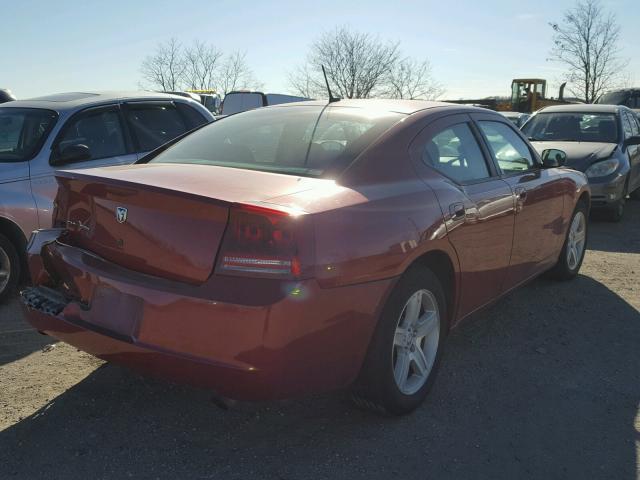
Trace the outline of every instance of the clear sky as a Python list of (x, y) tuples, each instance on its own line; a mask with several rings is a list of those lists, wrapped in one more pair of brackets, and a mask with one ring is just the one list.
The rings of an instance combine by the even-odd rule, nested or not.
[[(156, 44), (173, 36), (186, 45), (196, 39), (214, 43), (221, 51), (246, 50), (248, 63), (267, 92), (287, 93), (287, 73), (303, 61), (310, 43), (321, 33), (341, 24), (378, 35), (383, 39), (399, 41), (404, 54), (431, 60), (436, 78), (445, 86), (447, 98), (476, 97), (508, 94), (511, 79), (517, 77), (541, 77), (549, 80), (554, 90), (562, 73), (562, 67), (547, 60), (552, 34), (547, 22), (561, 19), (562, 12), (574, 4), (569, 0), (538, 0), (529, 2), (506, 0), (377, 1), (342, 0), (247, 2), (229, 1), (93, 0), (20, 0), (11, 2), (0, 0), (0, 87), (11, 88), (16, 96), (23, 98), (57, 92), (81, 90), (137, 89), (140, 81), (139, 67), (145, 55), (153, 51)], [(633, 83), (640, 85), (640, 0), (603, 1), (604, 6), (616, 14), (622, 30), (620, 55), (628, 60), (629, 72)]]

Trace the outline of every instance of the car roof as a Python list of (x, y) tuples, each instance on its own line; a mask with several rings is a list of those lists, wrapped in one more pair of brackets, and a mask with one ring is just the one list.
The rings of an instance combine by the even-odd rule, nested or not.
[[(368, 109), (406, 114), (411, 114), (422, 110), (439, 107), (449, 107), (464, 108), (466, 110), (481, 111), (486, 112), (486, 109), (475, 107), (435, 101), (419, 100), (378, 99), (377, 99), (343, 99), (329, 104), (332, 107), (342, 107)], [(327, 100), (312, 100), (299, 102), (275, 105), (265, 108), (289, 108), (305, 106), (327, 106)]]
[(21, 100), (12, 101), (2, 105), (3, 108), (7, 107), (16, 108), (40, 108), (52, 110), (59, 112), (74, 110), (81, 108), (127, 100), (131, 101), (136, 100), (185, 100), (186, 97), (176, 95), (157, 92), (145, 91), (101, 91), (97, 92), (73, 92), (61, 93)]
[(551, 113), (555, 112), (578, 113), (616, 113), (626, 107), (618, 105), (596, 104), (570, 104), (566, 105), (561, 105), (545, 107), (538, 112)]
[(529, 115), (529, 114), (521, 112), (505, 111), (499, 111), (498, 113), (502, 114), (503, 115), (508, 118), (511, 117), (519, 117), (525, 115)]

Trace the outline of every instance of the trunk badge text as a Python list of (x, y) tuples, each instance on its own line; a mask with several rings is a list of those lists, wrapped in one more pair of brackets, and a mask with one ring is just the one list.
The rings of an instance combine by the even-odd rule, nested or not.
[(127, 208), (123, 207), (117, 207), (116, 210), (116, 218), (118, 223), (125, 223), (127, 220), (128, 212)]

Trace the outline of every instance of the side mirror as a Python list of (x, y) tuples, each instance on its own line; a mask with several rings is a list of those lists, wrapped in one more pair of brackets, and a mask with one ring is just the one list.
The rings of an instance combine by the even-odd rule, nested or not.
[(567, 156), (565, 152), (561, 150), (555, 149), (544, 149), (541, 155), (543, 162), (543, 166), (546, 168), (554, 168), (561, 167), (565, 165)]
[(629, 146), (640, 145), (640, 136), (633, 136), (625, 140), (625, 146), (627, 147)]
[(56, 166), (90, 160), (92, 157), (89, 147), (83, 144), (73, 144), (67, 146), (57, 155), (52, 158), (50, 162), (51, 165)]

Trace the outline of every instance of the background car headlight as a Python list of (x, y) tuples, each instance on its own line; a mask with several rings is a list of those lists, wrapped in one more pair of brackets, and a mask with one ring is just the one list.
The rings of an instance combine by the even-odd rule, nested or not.
[(602, 177), (607, 176), (615, 172), (619, 165), (619, 161), (616, 159), (608, 159), (610, 160), (601, 161), (596, 163), (592, 165), (587, 169), (585, 173), (587, 177), (591, 178), (596, 177)]

